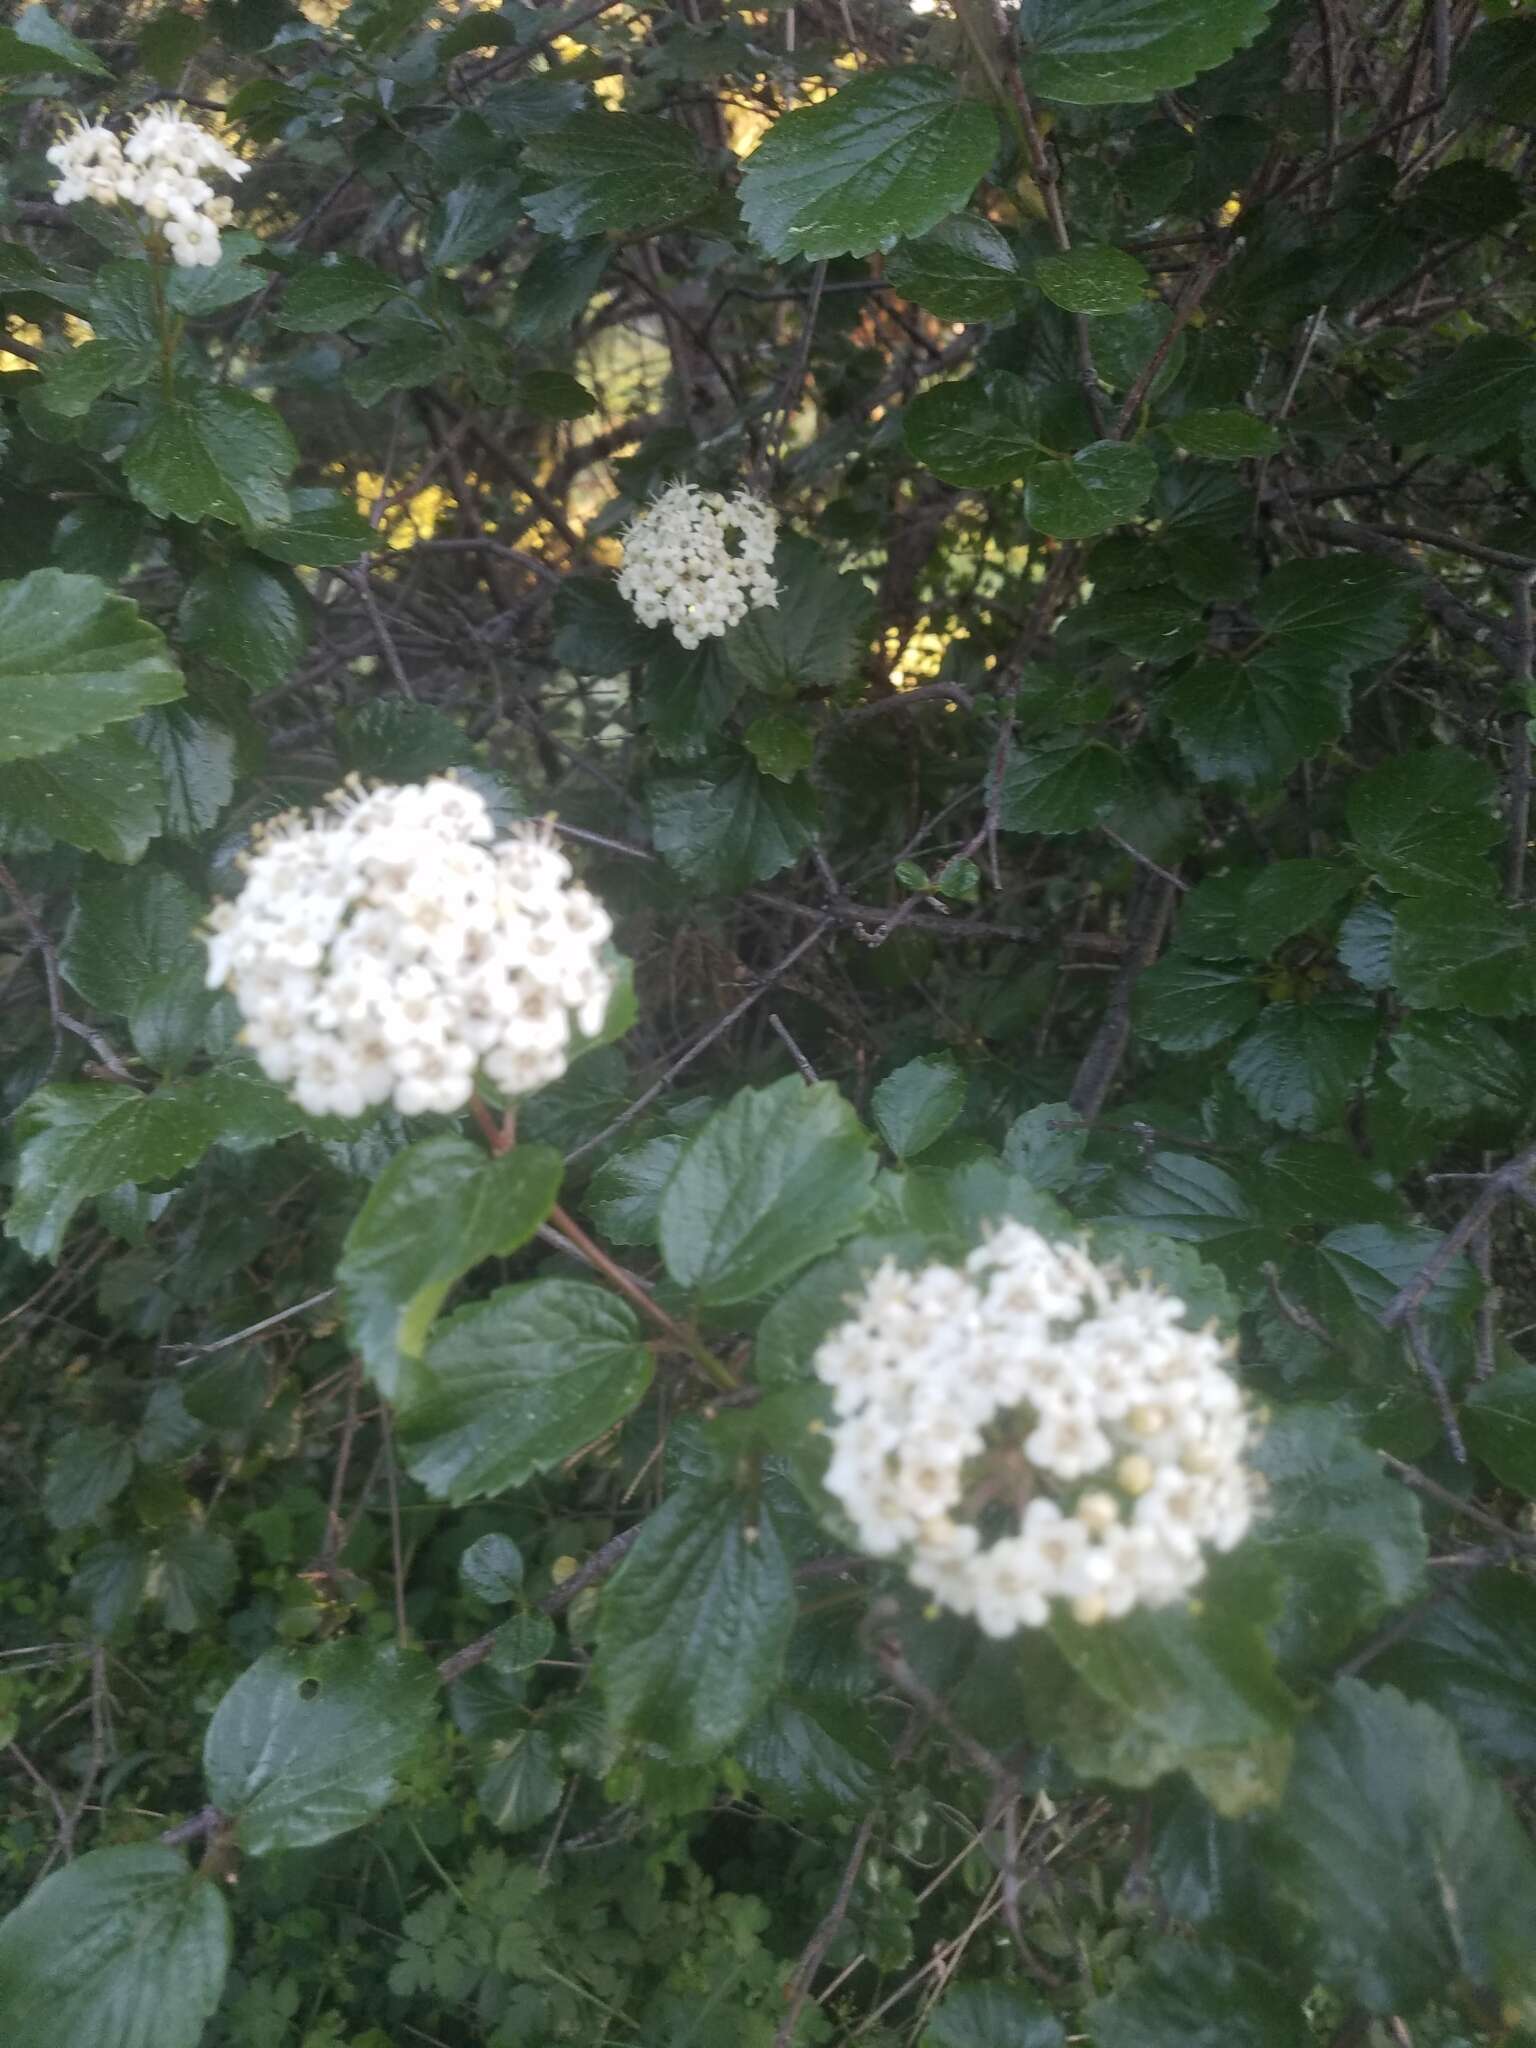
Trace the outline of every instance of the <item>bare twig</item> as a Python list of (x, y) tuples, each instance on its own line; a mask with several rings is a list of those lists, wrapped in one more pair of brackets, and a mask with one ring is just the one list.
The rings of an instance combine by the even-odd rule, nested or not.
[[(643, 1523), (636, 1523), (607, 1541), (538, 1603), (538, 1611), (551, 1617), (561, 1613), (588, 1587), (607, 1577), (617, 1568), (639, 1537)], [(436, 1669), (439, 1682), (445, 1685), (451, 1684), (484, 1661), (492, 1653), (498, 1631), (492, 1630), (441, 1661)]]

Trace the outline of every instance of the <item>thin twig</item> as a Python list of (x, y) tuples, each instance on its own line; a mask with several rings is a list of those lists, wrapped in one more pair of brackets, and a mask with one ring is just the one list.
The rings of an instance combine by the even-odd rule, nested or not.
[(797, 1069), (808, 1086), (816, 1084), (818, 1079), (814, 1066), (800, 1048), (778, 1014), (770, 1011), (767, 1020), (769, 1025), (784, 1045)]
[[(537, 1603), (537, 1611), (552, 1617), (564, 1611), (588, 1587), (607, 1577), (617, 1568), (639, 1537), (643, 1524), (637, 1522), (607, 1541)], [(436, 1669), (439, 1682), (445, 1685), (451, 1684), (484, 1661), (494, 1648), (498, 1631), (493, 1629), (441, 1661)]]

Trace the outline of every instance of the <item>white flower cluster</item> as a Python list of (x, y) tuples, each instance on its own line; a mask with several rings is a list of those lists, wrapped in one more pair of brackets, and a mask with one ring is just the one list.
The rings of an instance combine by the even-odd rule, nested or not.
[(216, 194), (205, 173), (242, 180), (250, 167), (211, 132), (165, 105), (150, 107), (137, 116), (125, 144), (105, 125), (78, 125), (47, 151), (47, 158), (60, 172), (54, 196), (64, 206), (88, 199), (104, 205), (122, 203), (138, 208), (145, 221), (159, 227), (178, 266), (208, 268), (220, 260), (220, 230), (232, 220), (232, 201)]
[(542, 827), (523, 827), (499, 843), (484, 799), (448, 776), (416, 786), (364, 789), (355, 779), (310, 816), (292, 812), (262, 827), (240, 896), (216, 907), (210, 919), (208, 986), (231, 988), (246, 1021), (243, 1036), (265, 1072), (310, 1113), (354, 1116), (389, 1099), (404, 1115), (462, 1109), (481, 1071), (507, 1095), (525, 1095), (565, 1071), (573, 1021), (588, 1036), (602, 1027), (613, 981), (600, 957), (611, 923), (597, 899), (571, 880), (571, 868)]
[(1249, 1429), (1242, 1392), (1223, 1364), (1231, 1351), (1212, 1330), (1190, 1331), (1180, 1299), (1097, 1266), (1075, 1245), (1054, 1245), (1034, 1230), (1010, 1221), (967, 1259), (965, 1272), (937, 1264), (908, 1275), (888, 1260), (871, 1279), (853, 1317), (828, 1336), (815, 1355), (815, 1370), (834, 1390), (833, 1454), (826, 1483), (850, 1516), (869, 1555), (906, 1554), (911, 1580), (996, 1637), (1045, 1623), (1058, 1599), (1085, 1625), (1173, 1601), (1204, 1576), (1203, 1546), (1230, 1549), (1248, 1529), (1259, 1481), (1241, 1459)]
[(669, 624), (682, 647), (694, 649), (706, 638), (722, 636), (753, 609), (778, 606), (778, 589), (771, 571), (779, 521), (772, 507), (744, 490), (728, 498), (681, 481), (672, 485), (636, 518), (625, 536), (625, 563), (618, 582), (619, 591), (645, 626)]

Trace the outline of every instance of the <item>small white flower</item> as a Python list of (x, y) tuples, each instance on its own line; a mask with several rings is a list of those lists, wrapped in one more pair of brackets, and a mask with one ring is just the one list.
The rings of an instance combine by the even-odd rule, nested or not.
[[(209, 919), (207, 985), (231, 988), (245, 1020), (242, 1037), (263, 1069), (310, 1112), (351, 1117), (391, 1098), (400, 1113), (455, 1112), (469, 1102), (478, 1068), (507, 1095), (527, 1094), (564, 1073), (575, 1028), (593, 1035), (605, 1015), (613, 980), (600, 955), (611, 925), (600, 905), (570, 879), (570, 866), (536, 826), (495, 846), (491, 816), (478, 793), (446, 777), (417, 787), (339, 790), (308, 818), (291, 813), (261, 830), (239, 897), (216, 907)], [(555, 938), (558, 973), (534, 945), (541, 934)]]
[(1087, 1627), (1185, 1596), (1203, 1576), (1206, 1549), (1230, 1549), (1250, 1526), (1257, 1483), (1242, 1460), (1249, 1429), (1241, 1391), (1226, 1369), (1228, 1349), (1212, 1330), (1190, 1331), (1179, 1299), (1095, 1265), (1078, 1246), (1052, 1244), (1032, 1228), (1008, 1222), (967, 1260), (964, 1273), (936, 1264), (911, 1275), (886, 1260), (815, 1354), (814, 1368), (834, 1396), (827, 1481), (872, 1556), (904, 1555), (912, 1582), (995, 1637), (1044, 1624), (1058, 1604)]
[(625, 535), (625, 561), (617, 586), (643, 625), (669, 624), (680, 645), (691, 650), (707, 638), (722, 636), (754, 609), (777, 606), (779, 592), (771, 572), (778, 522), (774, 509), (744, 490), (728, 498), (681, 481), (671, 486), (638, 516)]
[(250, 168), (226, 144), (198, 123), (165, 105), (150, 107), (137, 116), (125, 144), (102, 125), (82, 125), (67, 133), (46, 154), (60, 173), (54, 196), (62, 206), (89, 200), (102, 205), (121, 204), (137, 208), (146, 227), (161, 227), (175, 264), (182, 267), (210, 267), (219, 261), (221, 229), (229, 225), (233, 207), (227, 196), (216, 195), (206, 173), (240, 180)]

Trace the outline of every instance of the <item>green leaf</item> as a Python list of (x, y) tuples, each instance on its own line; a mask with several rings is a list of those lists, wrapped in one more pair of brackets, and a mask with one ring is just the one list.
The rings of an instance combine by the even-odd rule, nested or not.
[(855, 1230), (870, 1201), (876, 1160), (868, 1137), (850, 1106), (830, 1083), (807, 1086), (795, 1075), (765, 1089), (743, 1089), (690, 1139), (665, 1190), (660, 1209), (661, 1255), (673, 1280), (709, 1305), (725, 1305), (757, 1298)]
[(1287, 940), (1322, 923), (1360, 879), (1350, 866), (1323, 860), (1297, 859), (1276, 861), (1252, 879), (1243, 897), (1236, 925), (1243, 952), (1256, 960), (1265, 960)]
[(1380, 903), (1359, 904), (1345, 920), (1339, 931), (1337, 951), (1340, 964), (1361, 987), (1376, 993), (1392, 984), (1391, 948), (1396, 921), (1391, 911)]
[(373, 314), (401, 289), (395, 279), (375, 266), (350, 255), (332, 254), (304, 268), (288, 280), (280, 305), (273, 316), (278, 327), (305, 333), (329, 333), (338, 331)]
[(963, 1109), (967, 1090), (966, 1078), (948, 1054), (914, 1058), (888, 1076), (874, 1091), (870, 1108), (877, 1129), (892, 1153), (903, 1160), (917, 1156), (943, 1135)]
[(88, 1605), (90, 1634), (99, 1642), (113, 1636), (140, 1608), (146, 1591), (152, 1555), (146, 1545), (136, 1539), (107, 1541), (94, 1545), (82, 1558), (70, 1588), (71, 1597)]
[(226, 1537), (208, 1531), (195, 1523), (186, 1523), (163, 1540), (151, 1554), (146, 1585), (146, 1596), (160, 1603), (166, 1628), (186, 1635), (207, 1628), (232, 1594), (239, 1574), (234, 1548)]
[(1187, 412), (1164, 424), (1163, 431), (1182, 449), (1207, 459), (1237, 461), (1272, 454), (1281, 444), (1281, 435), (1272, 425), (1243, 410), (1220, 408), (1206, 408)]
[(810, 768), (815, 753), (815, 739), (810, 729), (797, 718), (780, 714), (771, 714), (754, 720), (743, 735), (743, 743), (753, 758), (760, 772), (782, 782), (791, 782)]
[(1453, 117), (1460, 123), (1479, 118), (1524, 124), (1536, 119), (1536, 26), (1530, 19), (1517, 17), (1483, 22), (1457, 49), (1451, 73)]
[(1385, 409), (1382, 428), (1394, 442), (1428, 445), (1441, 455), (1477, 455), (1510, 432), (1523, 405), (1536, 394), (1536, 351), (1512, 336), (1487, 335), (1468, 341), (1420, 376), (1404, 395)]
[(795, 1612), (793, 1581), (768, 1502), (696, 1478), (679, 1485), (643, 1525), (641, 1535), (601, 1598), (595, 1673), (616, 1728), (664, 1750), (675, 1762), (708, 1761), (726, 1748), (767, 1702), (779, 1679)]
[(1067, 251), (1040, 256), (1033, 265), (1032, 280), (1051, 301), (1071, 312), (1090, 316), (1123, 313), (1140, 304), (1150, 283), (1144, 266), (1126, 252), (1113, 247), (1079, 243)]
[(1064, 2048), (1065, 2028), (1031, 1991), (1008, 1983), (981, 1981), (952, 1987), (932, 2010), (918, 2048)]
[(243, 391), (199, 384), (170, 399), (154, 399), (144, 404), (145, 421), (123, 455), (123, 471), (133, 496), (153, 514), (193, 522), (208, 517), (251, 531), (281, 523), (287, 516), (286, 480), (297, 460), (297, 449), (282, 416), (271, 406)]
[(757, 246), (773, 261), (865, 255), (926, 231), (962, 207), (991, 165), (999, 144), (998, 121), (990, 107), (956, 97), (953, 81), (942, 72), (919, 65), (865, 73), (832, 97), (782, 115), (746, 162), (739, 194), (743, 217)]
[(890, 288), (942, 320), (972, 322), (1004, 320), (1016, 311), (1025, 293), (1012, 247), (995, 226), (976, 214), (960, 213), (941, 221), (922, 236), (900, 242), (891, 251), (884, 265), (884, 280)]
[(133, 602), (112, 594), (96, 577), (46, 568), (0, 586), (0, 763), (46, 755), (120, 720), (132, 718), (148, 706), (179, 698), (185, 691), (181, 673), (168, 654), (162, 634), (141, 617)]
[(1480, 894), (1448, 888), (1406, 898), (1398, 907), (1391, 946), (1392, 981), (1408, 1004), (1425, 1009), (1466, 1009), (1480, 1016), (1522, 1016), (1536, 1008), (1536, 945), (1531, 918)]
[(480, 1538), (465, 1551), (459, 1560), (459, 1575), (466, 1589), (489, 1604), (500, 1604), (514, 1599), (522, 1583), (524, 1568), (521, 1551), (511, 1538), (498, 1532)]
[(398, 1774), (423, 1745), (439, 1708), (435, 1670), (421, 1652), (355, 1638), (344, 1638), (301, 1649), (269, 1651), (239, 1677), (219, 1702), (206, 1733), (203, 1756), (209, 1799), (237, 1822), (237, 1842), (254, 1857), (325, 1842), (372, 1819), (393, 1798)]
[(1029, 90), (1045, 98), (1090, 105), (1144, 101), (1190, 82), (1198, 73), (1222, 62), (1261, 33), (1271, 0), (1022, 0), (1018, 20)]
[(551, 133), (532, 135), (523, 150), (524, 167), (557, 181), (526, 199), (527, 211), (536, 229), (571, 240), (609, 230), (657, 228), (699, 211), (714, 195), (715, 186), (694, 136), (680, 124), (649, 115), (591, 110), (578, 113)]
[(1066, 459), (1041, 462), (1031, 473), (1026, 483), (1025, 512), (1030, 524), (1056, 538), (1089, 537), (1135, 517), (1142, 509), (1158, 478), (1153, 454), (1137, 444), (1097, 440)]
[(1274, 1234), (1259, 1207), (1253, 1181), (1203, 1158), (1161, 1150), (1139, 1171), (1118, 1181), (1115, 1191), (1120, 1214), (1165, 1237), (1202, 1245), (1223, 1269), (1243, 1277), (1256, 1274), (1263, 1261), (1275, 1255)]
[(170, 88), (177, 84), (188, 61), (204, 43), (208, 32), (205, 24), (168, 7), (155, 14), (137, 35), (137, 57), (160, 85)]
[(252, 556), (241, 556), (202, 570), (187, 587), (178, 614), (179, 633), (186, 647), (225, 667), (254, 689), (267, 690), (285, 681), (302, 658), (308, 641), (309, 613), (307, 596), (289, 570), (273, 568)]
[(136, 725), (135, 738), (159, 769), (164, 830), (170, 837), (193, 840), (219, 820), (234, 793), (235, 740), (231, 732), (218, 722), (177, 704), (152, 710)]
[(552, 370), (536, 370), (525, 373), (518, 381), (517, 398), (522, 407), (540, 420), (561, 421), (585, 417), (599, 410), (599, 403), (592, 391), (567, 372)]
[(493, 1669), (503, 1675), (514, 1675), (531, 1669), (548, 1655), (555, 1638), (554, 1624), (548, 1616), (536, 1611), (513, 1616), (494, 1631), (494, 1641), (489, 1660)]
[(1126, 777), (1123, 755), (1100, 740), (1083, 742), (1076, 734), (1067, 733), (1010, 750), (1004, 771), (998, 817), (1004, 830), (1053, 836), (1092, 829), (1122, 798)]
[(610, 577), (572, 576), (563, 579), (554, 597), (554, 658), (579, 673), (603, 677), (618, 675), (641, 664), (665, 648), (671, 636), (640, 624)]
[(92, 1850), (44, 1879), (0, 1924), (0, 2004), (16, 2041), (42, 2048), (196, 2048), (222, 1993), (231, 1947), (228, 1909), (217, 1884), (190, 1871), (182, 1854), (154, 1843)]
[(864, 1713), (850, 1703), (828, 1699), (796, 1700), (783, 1697), (773, 1700), (734, 1744), (734, 1761), (746, 1775), (753, 1792), (769, 1810), (801, 1822), (862, 1810), (879, 1795), (884, 1759)]
[(62, 570), (99, 576), (109, 583), (120, 581), (128, 575), (143, 546), (146, 522), (140, 509), (128, 503), (101, 499), (89, 500), (67, 511), (55, 527), (51, 551), (54, 563)]
[(1435, 1708), (1451, 1721), (1470, 1750), (1488, 1767), (1528, 1774), (1536, 1767), (1536, 1583), (1509, 1570), (1470, 1572), (1417, 1615), (1371, 1663), (1371, 1677)]
[(324, 487), (302, 487), (288, 493), (288, 517), (285, 523), (260, 529), (251, 535), (251, 546), (260, 553), (278, 561), (312, 568), (349, 565), (379, 545), (379, 538), (358, 509), (354, 497)]
[(1252, 1021), (1260, 1010), (1260, 990), (1251, 972), (1227, 965), (1194, 960), (1176, 952), (1165, 957), (1142, 977), (1135, 992), (1135, 1012), (1139, 1029), (1155, 1044), (1172, 1053), (1202, 1052), (1218, 1044)]
[(219, 259), (214, 265), (187, 267), (172, 265), (164, 279), (165, 302), (175, 313), (192, 318), (204, 317), (246, 300), (269, 283), (268, 273), (244, 260), (262, 251), (261, 239), (243, 231), (226, 229), (222, 234)]
[(774, 572), (780, 586), (778, 606), (757, 608), (725, 636), (720, 649), (723, 658), (748, 682), (769, 693), (832, 688), (852, 678), (865, 650), (871, 598), (859, 576), (838, 574), (815, 543), (792, 535), (775, 551)]
[(495, 1160), (481, 1146), (449, 1133), (423, 1140), (396, 1154), (377, 1181), (347, 1234), (337, 1274), (350, 1335), (371, 1378), (386, 1398), (398, 1398), (408, 1381), (410, 1364), (422, 1358), (429, 1331), (451, 1286), (485, 1258), (508, 1255), (530, 1239), (553, 1208), (564, 1169), (559, 1155), (546, 1145), (521, 1145)]
[(135, 1048), (156, 1067), (183, 1066), (200, 1041), (210, 1001), (204, 986), (207, 954), (195, 932), (206, 907), (185, 883), (168, 871), (155, 869), (86, 880), (81, 884), (60, 951), (60, 968), (71, 985), (97, 1008), (126, 1017)]
[(45, 5), (35, 4), (22, 8), (11, 27), (0, 27), (0, 76), (30, 76), (60, 72), (60, 68), (108, 78), (111, 72), (90, 47), (55, 20)]
[[(1276, 1799), (1286, 1781), (1297, 1704), (1276, 1675), (1247, 1584), (1237, 1591), (1209, 1589), (1198, 1605), (1187, 1609), (1137, 1610), (1111, 1625), (1085, 1629), (1063, 1615), (1052, 1622), (1050, 1636), (1078, 1682), (1040, 1705), (1044, 1727), (1076, 1772), (1133, 1788), (1146, 1787), (1173, 1770), (1185, 1770), (1217, 1811), (1232, 1818)], [(1026, 1649), (1023, 1678), (1025, 1711), (1029, 1713), (1033, 1673)]]
[(1196, 776), (1249, 788), (1279, 781), (1301, 761), (1341, 737), (1348, 720), (1347, 686), (1324, 673), (1283, 662), (1270, 662), (1262, 654), (1245, 662), (1215, 659), (1197, 662), (1162, 693), (1162, 708), (1181, 751)]
[(1004, 371), (987, 375), (932, 384), (910, 401), (902, 413), (906, 445), (914, 457), (944, 481), (973, 488), (990, 488), (1027, 475), (1040, 455), (1039, 424), (1034, 400), (1022, 380)]
[(105, 391), (132, 391), (148, 381), (158, 370), (158, 359), (151, 350), (131, 342), (95, 338), (65, 352), (46, 358), (44, 381), (37, 400), (47, 412), (66, 419), (83, 418)]
[(1469, 1448), (1490, 1468), (1502, 1483), (1536, 1500), (1536, 1365), (1518, 1365), (1498, 1373), (1473, 1388), (1462, 1409), (1463, 1431)]
[(628, 1305), (596, 1287), (575, 1281), (541, 1279), (502, 1289), (456, 1312), (435, 1332), (426, 1354), (426, 1372), (411, 1381), (398, 1423), (407, 1468), (429, 1493), (457, 1504), (506, 1492), (597, 1439), (632, 1410), (650, 1383), (652, 1364)]
[(1041, 1191), (1058, 1191), (1071, 1185), (1077, 1176), (1088, 1138), (1087, 1127), (1068, 1102), (1041, 1103), (1017, 1118), (1007, 1133), (1003, 1147), (1003, 1165)]
[(613, 251), (605, 236), (576, 242), (544, 241), (518, 279), (511, 315), (512, 332), (519, 342), (538, 345), (564, 334), (583, 313), (597, 287)]
[(132, 1180), (136, 1184), (171, 1178), (201, 1155), (210, 1140), (204, 1118), (167, 1115), (138, 1090), (97, 1085), (47, 1087), (29, 1098), (17, 1119), (18, 1173), (5, 1231), (34, 1258), (57, 1258), (69, 1221), (82, 1201)]
[(510, 239), (518, 226), (522, 180), (517, 172), (493, 168), (477, 172), (449, 191), (433, 210), (428, 225), (427, 263), (438, 270), (470, 263)]
[(1412, 579), (1395, 566), (1370, 557), (1340, 554), (1317, 559), (1301, 558), (1284, 563), (1265, 579), (1253, 604), (1254, 617), (1263, 633), (1275, 642), (1267, 663), (1272, 669), (1303, 668), (1330, 678), (1352, 674), (1363, 667), (1387, 660), (1398, 651), (1406, 637), (1417, 599)]
[(493, 1761), (477, 1782), (476, 1795), (480, 1808), (492, 1825), (503, 1832), (514, 1833), (530, 1828), (553, 1812), (559, 1804), (564, 1782), (559, 1766), (559, 1754), (553, 1737), (543, 1730), (530, 1727), (496, 1744)]
[(685, 1141), (681, 1133), (666, 1133), (649, 1139), (606, 1158), (594, 1174), (586, 1195), (587, 1205), (602, 1237), (612, 1244), (631, 1245), (656, 1243), (661, 1193), (674, 1168)]
[(1524, 203), (1519, 183), (1508, 172), (1469, 158), (1441, 165), (1415, 186), (1403, 213), (1403, 226), (1436, 239), (1462, 238), (1485, 233), (1518, 216)]
[(1454, 747), (1439, 746), (1427, 751), (1402, 755), (1385, 761), (1350, 784), (1346, 805), (1348, 821), (1360, 856), (1391, 890), (1417, 891), (1440, 886), (1491, 893), (1496, 879), (1487, 859), (1488, 849), (1502, 837), (1503, 828), (1495, 812), (1496, 780), (1489, 767)]
[(69, 1529), (94, 1520), (122, 1491), (132, 1477), (134, 1462), (131, 1446), (115, 1430), (105, 1426), (89, 1426), (70, 1430), (53, 1451), (43, 1489), (43, 1508), (50, 1523), (57, 1529)]
[(1261, 1966), (1225, 1947), (1168, 1940), (1159, 1943), (1110, 1997), (1093, 2002), (1086, 2016), (1096, 2048), (1309, 2048), (1314, 2039), (1299, 1998)]
[(1276, 1564), (1285, 1602), (1270, 1636), (1283, 1666), (1322, 1670), (1338, 1660), (1357, 1637), (1425, 1591), (1427, 1543), (1416, 1497), (1388, 1474), (1378, 1458), (1361, 1443), (1335, 1409), (1305, 1406), (1281, 1410), (1266, 1426), (1249, 1458), (1269, 1483), (1264, 1513), (1255, 1524), (1252, 1539)]
[(0, 830), (25, 830), (49, 837), (117, 862), (137, 862), (161, 828), (166, 787), (155, 758), (126, 727), (114, 726), (43, 757), (0, 764)]
[(1516, 1051), (1492, 1026), (1480, 1020), (1451, 1013), (1408, 1014), (1390, 1038), (1391, 1077), (1402, 1092), (1406, 1108), (1434, 1123), (1456, 1123), (1476, 1115), (1501, 1114), (1514, 1119), (1522, 1112), (1529, 1092), (1525, 1069)]
[(815, 796), (804, 780), (784, 786), (761, 775), (749, 755), (708, 758), (689, 776), (657, 778), (650, 787), (650, 812), (655, 849), (683, 881), (713, 892), (732, 893), (768, 879), (798, 859), (814, 838), (817, 814)]
[(1318, 1131), (1340, 1120), (1354, 1091), (1364, 1083), (1374, 1057), (1377, 1023), (1374, 1008), (1347, 998), (1321, 998), (1311, 1003), (1271, 1003), (1228, 1061), (1228, 1070), (1257, 1114), (1289, 1130)]
[(1340, 1679), (1297, 1736), (1295, 1764), (1269, 1849), (1276, 1878), (1313, 1923), (1317, 1967), (1326, 1981), (1377, 2014), (1404, 2011), (1448, 1995), (1460, 1980), (1529, 2005), (1536, 1981), (1530, 1931), (1536, 1910), (1536, 1857), (1496, 1784), (1470, 1766), (1449, 1723), (1428, 1707), (1411, 1704), (1395, 1691)]

